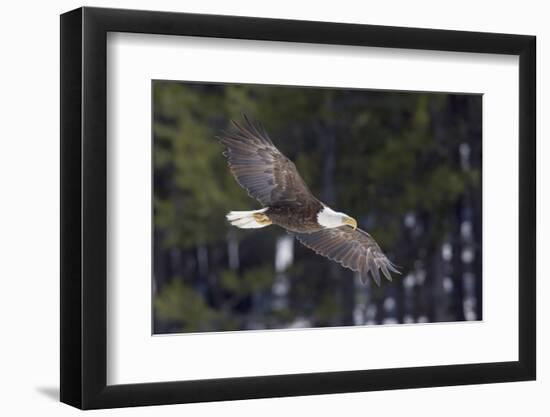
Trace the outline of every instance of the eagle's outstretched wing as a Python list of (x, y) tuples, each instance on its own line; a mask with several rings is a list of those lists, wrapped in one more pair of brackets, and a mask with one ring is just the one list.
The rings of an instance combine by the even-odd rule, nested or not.
[(371, 236), (366, 232), (360, 229), (354, 229), (348, 226), (342, 226), (337, 228), (324, 229), (320, 231), (308, 234), (296, 234), (297, 239), (304, 245), (319, 254), (337, 262), (354, 271), (359, 272), (362, 282), (366, 282), (367, 274), (369, 271), (377, 285), (380, 285), (380, 270), (387, 279), (391, 281), (391, 277), (390, 270), (396, 273), (400, 273), (383, 253), (379, 246)]
[(249, 195), (257, 199), (262, 205), (267, 206), (282, 202), (290, 204), (315, 198), (311, 193), (292, 162), (276, 148), (263, 128), (254, 126), (245, 115), (245, 127), (232, 120), (234, 130), (223, 133), (218, 139), (226, 148), (224, 154), (227, 158), (229, 167), (237, 182), (248, 191)]

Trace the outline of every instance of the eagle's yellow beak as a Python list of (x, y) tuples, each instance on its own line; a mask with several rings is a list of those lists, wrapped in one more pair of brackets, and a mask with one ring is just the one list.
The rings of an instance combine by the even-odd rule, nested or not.
[(357, 222), (354, 218), (350, 217), (346, 217), (344, 221), (344, 224), (350, 225), (355, 230), (357, 227)]

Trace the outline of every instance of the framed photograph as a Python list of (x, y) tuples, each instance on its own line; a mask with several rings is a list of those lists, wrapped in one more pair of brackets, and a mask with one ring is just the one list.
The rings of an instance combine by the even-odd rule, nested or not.
[(224, 16), (92, 8), (85, 7), (61, 15), (61, 401), (85, 409), (534, 380), (536, 375), (535, 258), (535, 36)]

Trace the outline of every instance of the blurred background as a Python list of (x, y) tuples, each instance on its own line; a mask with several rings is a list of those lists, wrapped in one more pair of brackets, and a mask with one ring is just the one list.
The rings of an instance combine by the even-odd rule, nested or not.
[[(153, 321), (155, 334), (169, 333), (458, 321), (482, 319), (481, 232), (481, 199), (482, 99), (480, 95), (363, 90), (153, 81), (154, 234), (153, 251)], [(293, 161), (313, 193), (323, 202), (358, 219), (359, 226), (370, 233), (403, 274), (377, 287), (370, 279), (365, 286), (354, 273), (304, 247), (282, 229), (275, 226), (254, 230), (237, 229), (226, 224), (225, 215), (229, 210), (251, 210), (261, 207), (233, 179), (215, 136), (229, 127), (231, 119), (241, 121), (243, 113), (264, 125), (276, 146)]]

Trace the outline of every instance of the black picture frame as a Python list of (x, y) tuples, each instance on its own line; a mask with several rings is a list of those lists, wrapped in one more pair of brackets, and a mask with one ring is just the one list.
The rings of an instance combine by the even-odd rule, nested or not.
[[(536, 277), (535, 273), (536, 233), (536, 148), (535, 144), (536, 72), (536, 38), (532, 36), (272, 19), (83, 7), (61, 15), (61, 309), (61, 401), (82, 409), (88, 409), (319, 394), (534, 380), (536, 376)], [(108, 32), (122, 32), (345, 45), (517, 55), (519, 59), (519, 355), (519, 361), (350, 371), (117, 385), (107, 386), (106, 300), (107, 184), (106, 40)]]

